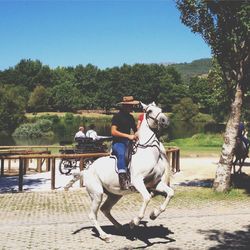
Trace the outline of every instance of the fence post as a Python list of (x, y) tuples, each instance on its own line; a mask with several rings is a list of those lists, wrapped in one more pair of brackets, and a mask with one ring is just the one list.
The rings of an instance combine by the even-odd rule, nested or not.
[(1, 176), (4, 176), (4, 160), (5, 159), (1, 158)]
[(26, 175), (27, 167), (27, 163), (26, 159), (22, 159), (23, 163), (23, 174)]
[(173, 173), (174, 172), (176, 172), (175, 166), (176, 168), (175, 164), (176, 160), (175, 154), (176, 156), (175, 151), (176, 150), (172, 150), (172, 161), (171, 165)]
[(167, 148), (166, 153), (167, 159), (170, 163), (170, 154), (171, 154), (168, 150)]
[(18, 188), (21, 193), (23, 190), (23, 171), (24, 173), (23, 169), (24, 165), (23, 163), (23, 159), (21, 158), (19, 158), (19, 188)]
[[(80, 159), (80, 173), (84, 168), (84, 164), (82, 156)], [(84, 176), (80, 175), (80, 187), (83, 187), (83, 177)]]
[(180, 170), (180, 149), (178, 148), (171, 148), (171, 147), (166, 149), (166, 155), (171, 167), (173, 173), (174, 172), (179, 172)]
[(178, 149), (176, 153), (176, 172), (180, 172), (180, 149)]
[(39, 157), (37, 160), (37, 172), (41, 173), (42, 171), (42, 161)]
[(50, 158), (47, 158), (46, 161), (46, 172), (50, 171)]
[(54, 190), (55, 188), (55, 158), (52, 158), (52, 162), (51, 173), (51, 189)]
[(11, 171), (11, 159), (8, 159), (8, 173), (12, 172)]

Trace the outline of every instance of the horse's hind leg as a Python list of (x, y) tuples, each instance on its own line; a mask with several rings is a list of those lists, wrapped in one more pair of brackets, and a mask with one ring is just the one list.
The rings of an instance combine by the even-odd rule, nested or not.
[(89, 178), (87, 182), (86, 180), (86, 184), (87, 190), (91, 199), (91, 210), (89, 216), (89, 217), (92, 222), (94, 226), (97, 230), (99, 234), (101, 239), (105, 240), (106, 242), (110, 242), (110, 239), (111, 235), (105, 233), (101, 228), (98, 221), (97, 220), (97, 214), (101, 204), (103, 197), (103, 189), (101, 184), (97, 180), (93, 178), (91, 181)]
[(157, 184), (157, 185), (155, 190), (161, 193), (163, 193), (167, 195), (164, 202), (160, 206), (159, 208), (153, 210), (150, 215), (150, 219), (154, 220), (155, 219), (163, 212), (165, 211), (167, 206), (171, 199), (174, 195), (174, 190), (168, 186), (165, 182), (161, 181)]
[(111, 222), (116, 228), (121, 228), (122, 225), (118, 222), (114, 218), (111, 214), (110, 212), (113, 206), (119, 201), (122, 196), (116, 195), (109, 193), (106, 200), (100, 208), (103, 213)]

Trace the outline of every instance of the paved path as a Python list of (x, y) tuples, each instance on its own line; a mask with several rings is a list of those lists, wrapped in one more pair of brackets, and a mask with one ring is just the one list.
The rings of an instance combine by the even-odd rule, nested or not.
[(0, 194), (0, 250), (45, 249), (110, 249), (167, 249), (171, 250), (184, 249), (196, 250), (205, 249), (250, 249), (250, 199), (234, 201), (223, 201), (194, 204), (180, 204), (176, 207), (173, 202), (165, 212), (155, 221), (150, 221), (148, 215), (153, 207), (159, 204), (159, 198), (154, 199), (147, 210), (147, 214), (140, 226), (131, 231), (127, 224), (139, 209), (139, 195), (135, 194), (125, 197), (114, 207), (113, 214), (124, 225), (123, 230), (117, 231), (101, 213), (99, 218), (104, 230), (113, 235), (112, 243), (105, 243), (100, 239), (90, 223), (87, 214), (89, 201), (84, 188), (80, 190), (44, 192), (33, 192)]

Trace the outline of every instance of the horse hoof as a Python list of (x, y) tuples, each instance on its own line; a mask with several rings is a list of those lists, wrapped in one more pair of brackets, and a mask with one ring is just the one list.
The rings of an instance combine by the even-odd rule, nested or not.
[(64, 187), (64, 191), (68, 191), (70, 189), (68, 187)]
[(111, 243), (112, 242), (111, 237), (107, 237), (104, 241), (107, 243)]
[(150, 215), (150, 219), (153, 220), (155, 220), (157, 218), (154, 213), (153, 211)]
[(129, 224), (130, 229), (133, 229), (135, 226), (134, 222), (132, 220)]
[(112, 242), (111, 237), (111, 235), (107, 234), (108, 235), (101, 236), (101, 239), (105, 241), (107, 243), (108, 243)]

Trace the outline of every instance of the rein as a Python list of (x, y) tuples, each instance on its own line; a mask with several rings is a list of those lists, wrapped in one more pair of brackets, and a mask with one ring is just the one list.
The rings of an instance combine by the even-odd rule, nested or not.
[[(137, 152), (137, 148), (140, 148), (145, 149), (149, 147), (154, 148), (152, 147), (156, 147), (157, 148), (159, 152), (161, 152), (160, 147), (160, 143), (158, 138), (156, 129), (155, 129), (149, 126), (148, 119), (152, 119), (158, 126), (158, 119), (157, 121), (158, 116), (163, 112), (159, 112), (156, 116), (157, 117), (153, 117), (146, 113), (146, 119), (148, 126), (153, 133), (149, 139), (144, 143), (142, 144), (134, 142), (133, 145), (132, 154), (135, 154)], [(149, 143), (155, 136), (156, 138), (149, 144)], [(154, 144), (155, 143), (157, 144)]]
[(150, 116), (146, 111), (146, 120), (148, 125), (151, 130), (155, 133), (153, 128), (151, 128), (148, 122), (148, 119), (152, 119), (157, 126), (158, 126), (159, 122), (157, 119), (158, 117), (162, 112), (160, 112), (155, 116), (157, 117), (154, 117)]

